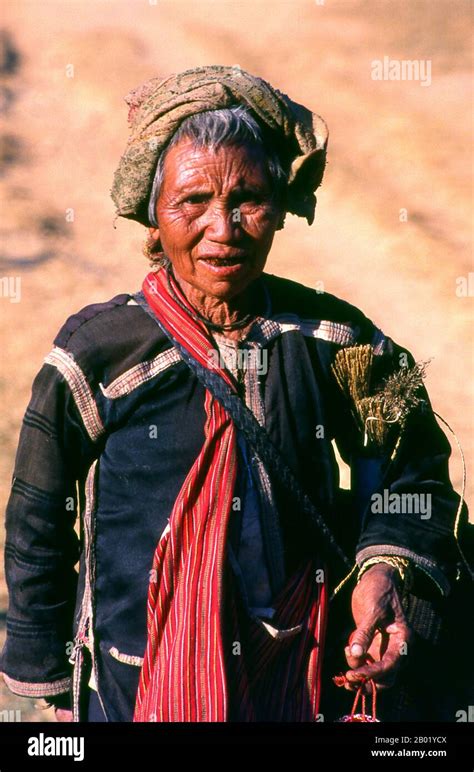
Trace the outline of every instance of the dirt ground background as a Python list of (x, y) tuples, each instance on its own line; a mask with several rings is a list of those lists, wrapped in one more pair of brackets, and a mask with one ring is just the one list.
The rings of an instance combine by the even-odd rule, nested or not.
[[(285, 230), (277, 234), (266, 270), (314, 286), (323, 280), (325, 289), (354, 303), (418, 359), (432, 358), (426, 383), (435, 409), (455, 428), (465, 453), (469, 471), (473, 469), (472, 316), (474, 274), (469, 295), (460, 296), (455, 291), (472, 270), (471, 180), (472, 93), (469, 27), (472, 4), (463, 0), (328, 0), (258, 1), (74, 0), (16, 1), (2, 5), (6, 9), (0, 69), (0, 104), (4, 118), (1, 140), (3, 218), (0, 251), (2, 337), (0, 501), (2, 512), (8, 496), (19, 429), (33, 378), (65, 318), (87, 304), (107, 299), (122, 291), (137, 291), (148, 265), (140, 252), (146, 231), (139, 225), (117, 220), (109, 194), (113, 173), (127, 137), (125, 93), (143, 80), (204, 64), (236, 64), (262, 77), (324, 117), (330, 128), (329, 160), (313, 226), (289, 214)], [(431, 61), (431, 85), (423, 86), (420, 81), (380, 81), (371, 79), (371, 61), (384, 58)], [(51, 709), (40, 714), (31, 701), (16, 697), (0, 684), (0, 710), (18, 711), (16, 721), (53, 720)], [(458, 491), (462, 483), (459, 453), (453, 444), (452, 479)], [(6, 296), (4, 278), (22, 283), (19, 303)], [(4, 626), (7, 598), (2, 566), (0, 570), (0, 623)], [(468, 478), (468, 492), (472, 490), (472, 473)]]

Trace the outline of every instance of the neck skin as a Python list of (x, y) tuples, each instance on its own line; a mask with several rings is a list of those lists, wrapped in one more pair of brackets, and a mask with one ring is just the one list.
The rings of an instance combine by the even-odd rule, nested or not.
[(227, 300), (211, 296), (198, 289), (180, 277), (177, 273), (173, 271), (176, 280), (184, 295), (196, 310), (200, 314), (214, 323), (220, 325), (229, 324), (240, 320), (248, 314), (252, 314), (252, 318), (246, 326), (233, 330), (223, 330), (219, 332), (226, 337), (233, 340), (240, 340), (246, 336), (253, 324), (256, 315), (263, 310), (264, 303), (260, 283), (255, 281), (240, 294)]

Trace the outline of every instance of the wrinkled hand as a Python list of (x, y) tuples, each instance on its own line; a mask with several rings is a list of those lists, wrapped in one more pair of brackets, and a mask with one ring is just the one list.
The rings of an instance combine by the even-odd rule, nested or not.
[[(352, 593), (352, 611), (356, 627), (349, 640), (349, 644), (345, 649), (346, 660), (351, 669), (345, 673), (347, 681), (344, 688), (354, 691), (358, 689), (365, 679), (372, 678), (380, 690), (392, 686), (400, 668), (404, 663), (405, 644), (409, 646), (412, 636), (402, 606), (399, 590), (400, 579), (397, 570), (388, 564), (380, 563), (370, 567), (364, 574)], [(363, 688), (366, 694), (371, 694), (371, 687), (369, 683)], [(365, 659), (368, 653), (375, 661), (367, 664)]]

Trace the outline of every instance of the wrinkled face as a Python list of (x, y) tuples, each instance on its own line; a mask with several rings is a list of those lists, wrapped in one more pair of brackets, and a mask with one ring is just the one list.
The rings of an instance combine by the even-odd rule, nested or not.
[(224, 145), (216, 151), (206, 148), (198, 148), (187, 138), (170, 148), (165, 158), (163, 180), (158, 199), (156, 213), (159, 229), (150, 229), (153, 235), (159, 235), (163, 249), (171, 261), (175, 274), (206, 294), (226, 300), (240, 293), (262, 273), (282, 211), (272, 202), (272, 191), (262, 152), (257, 147)]

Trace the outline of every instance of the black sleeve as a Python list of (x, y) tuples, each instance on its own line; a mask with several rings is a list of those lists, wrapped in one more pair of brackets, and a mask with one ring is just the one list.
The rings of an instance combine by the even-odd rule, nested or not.
[[(408, 415), (401, 435), (395, 421), (391, 434), (392, 439), (382, 451), (369, 443), (364, 446), (364, 430), (350, 418), (345, 425), (351, 427), (350, 436), (343, 436), (338, 443), (351, 468), (352, 492), (360, 519), (360, 533), (356, 551), (356, 560), (360, 567), (369, 558), (378, 555), (395, 555), (410, 559), (417, 569), (430, 577), (443, 595), (448, 595), (462, 565), (458, 543), (468, 522), (467, 509), (461, 502), (450, 481), (448, 464), (451, 453), (451, 447), (434, 414), (426, 389), (423, 384), (417, 391), (419, 402)], [(385, 338), (382, 352), (375, 358), (380, 383), (402, 367), (412, 368), (415, 363), (412, 355), (389, 338)], [(458, 520), (459, 539), (454, 538)], [(401, 440), (395, 449), (397, 433)]]
[(73, 701), (71, 691), (61, 694), (52, 696), (45, 698), (46, 706), (50, 707), (54, 707), (56, 709), (73, 710)]
[(57, 369), (50, 364), (44, 364), (34, 380), (31, 399), (24, 416), (15, 463), (11, 492), (6, 512), (5, 572), (9, 598), (6, 641), (0, 656), (0, 670), (9, 689), (22, 696), (42, 697), (66, 693), (70, 687), (72, 665), (68, 662), (68, 648), (73, 636), (73, 619), (78, 576), (75, 566), (79, 558), (80, 540), (75, 530), (77, 511), (77, 483), (81, 475), (81, 462), (84, 452), (84, 429), (68, 385)]

